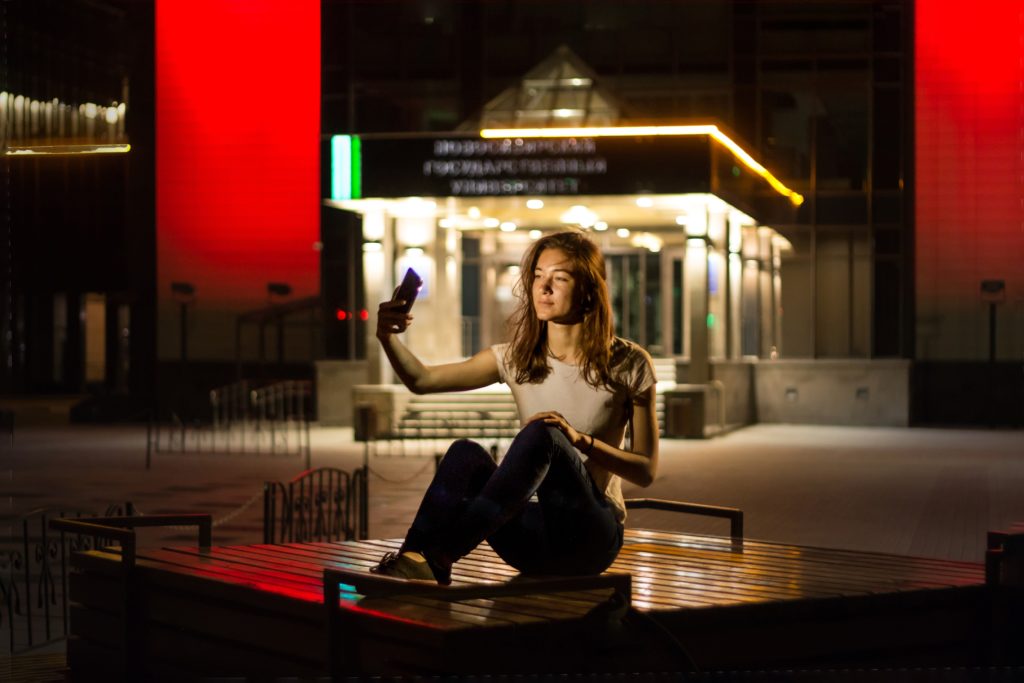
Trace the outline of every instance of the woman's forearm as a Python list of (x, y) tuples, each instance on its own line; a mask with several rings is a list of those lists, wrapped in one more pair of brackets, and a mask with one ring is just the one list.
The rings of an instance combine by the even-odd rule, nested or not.
[(423, 393), (422, 383), (429, 371), (418, 358), (398, 339), (397, 335), (389, 333), (379, 334), (378, 338), (387, 357), (396, 374), (405, 386), (414, 393)]
[(490, 348), (484, 349), (467, 360), (438, 365), (428, 366), (422, 363), (393, 333), (379, 332), (378, 337), (388, 359), (396, 374), (407, 388), (414, 393), (423, 394), (450, 391), (464, 391), (489, 385), (499, 380), (496, 357)]
[(653, 385), (645, 395), (634, 403), (634, 413), (632, 421), (633, 435), (630, 451), (616, 447), (599, 439), (592, 434), (576, 430), (559, 411), (545, 411), (532, 415), (524, 424), (540, 421), (561, 431), (575, 448), (599, 465), (634, 484), (645, 487), (653, 483), (657, 470), (659, 444), (657, 417), (648, 407), (653, 405), (654, 391)]
[(587, 457), (611, 472), (620, 476), (631, 483), (643, 487), (649, 486), (654, 480), (657, 462), (656, 455), (651, 455), (623, 450), (606, 443), (590, 434), (582, 434), (580, 442), (573, 445), (579, 450), (584, 453)]

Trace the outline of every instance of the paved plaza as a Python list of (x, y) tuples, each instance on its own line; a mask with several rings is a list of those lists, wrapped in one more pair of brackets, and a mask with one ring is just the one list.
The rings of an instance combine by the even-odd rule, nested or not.
[[(707, 441), (663, 439), (658, 479), (647, 490), (625, 485), (626, 497), (646, 496), (739, 507), (746, 512), (746, 536), (782, 542), (975, 561), (982, 561), (985, 532), (1024, 518), (1024, 431), (864, 428), (780, 425), (756, 425)], [(262, 491), (264, 481), (287, 481), (304, 469), (304, 457), (295, 455), (154, 452), (147, 471), (145, 427), (46, 426), (18, 428), (12, 438), (2, 434), (0, 473), (0, 524), (10, 532), (20, 516), (39, 508), (101, 512), (110, 504), (131, 501), (143, 514), (205, 512), (214, 515), (214, 543), (224, 545), (262, 541)], [(432, 446), (409, 452), (382, 447), (370, 459), (370, 535), (376, 537), (402, 536), (433, 470)], [(315, 427), (311, 431), (311, 466), (353, 469), (364, 461), (364, 444), (353, 441), (351, 429)], [(639, 510), (631, 515), (630, 525), (714, 533), (726, 531), (725, 522)], [(162, 533), (146, 532), (143, 544), (194, 543), (194, 535), (182, 529)]]

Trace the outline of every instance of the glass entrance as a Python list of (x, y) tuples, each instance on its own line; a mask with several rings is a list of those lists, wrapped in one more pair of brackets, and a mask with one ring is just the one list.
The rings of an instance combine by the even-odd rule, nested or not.
[(661, 260), (660, 254), (643, 249), (606, 252), (605, 256), (616, 334), (634, 341), (646, 348), (654, 356), (665, 356), (662, 314)]

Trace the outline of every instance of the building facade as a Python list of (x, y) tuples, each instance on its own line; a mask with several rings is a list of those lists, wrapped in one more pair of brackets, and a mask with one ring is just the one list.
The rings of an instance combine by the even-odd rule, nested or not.
[[(742, 212), (773, 232), (756, 277), (767, 296), (710, 315), (740, 315), (740, 323), (709, 328), (709, 362), (755, 361), (764, 380), (754, 420), (869, 422), (896, 405), (914, 424), (1022, 424), (1024, 399), (1024, 282), (1018, 265), (1024, 256), (1019, 92), (1024, 21), (1014, 0), (995, 0), (963, 22), (936, 4), (906, 0), (639, 2), (460, 2), (444, 0), (308, 1), (298, 11), (276, 0), (251, 0), (245, 6), (205, 1), (6, 2), (2, 113), (4, 199), (0, 394), (92, 393), (151, 398), (172, 392), (204, 395), (211, 387), (249, 373), (313, 376), (312, 361), (328, 358), (364, 375), (375, 361), (370, 318), (376, 304), (366, 217), (331, 206), (333, 140), (380, 135), (479, 136), (480, 129), (717, 124), (804, 202), (782, 211), (756, 206)], [(686, 240), (684, 224), (650, 230), (643, 218), (619, 217), (594, 233), (608, 249), (620, 329), (685, 368), (692, 354), (692, 313), (664, 309), (675, 294), (672, 238)], [(508, 291), (504, 281), (530, 230), (503, 231), (499, 228), (455, 229), (458, 287), (452, 291), (453, 356), (497, 339)], [(130, 145), (130, 151), (85, 155), (23, 155), (20, 146)], [(663, 234), (658, 253), (634, 239), (636, 233)], [(440, 213), (432, 240), (449, 248)]]
[[(757, 224), (771, 229), (766, 249), (736, 256), (751, 271), (741, 276), (752, 293), (734, 306), (735, 324), (714, 297), (728, 295), (711, 284), (707, 357), (714, 364), (743, 359), (769, 361), (760, 418), (777, 420), (907, 424), (909, 417), (909, 362), (914, 346), (913, 223), (905, 190), (912, 170), (911, 62), (908, 55), (913, 9), (901, 2), (797, 3), (430, 3), (385, 4), (329, 3), (324, 4), (324, 128), (330, 134), (541, 127), (719, 122), (803, 200), (793, 211), (752, 212)], [(620, 222), (597, 236), (608, 249), (619, 331), (647, 345), (654, 354), (679, 360), (679, 381), (689, 380), (693, 311), (684, 296), (671, 303), (673, 259), (685, 264), (686, 225), (674, 226), (683, 245), (652, 253), (631, 237), (616, 238), (615, 228), (644, 231), (643, 217), (618, 216)], [(517, 262), (523, 246), (497, 228), (491, 233), (459, 232), (470, 248), (459, 253), (485, 277), (479, 300), (464, 296), (462, 321), (449, 321), (470, 340), (498, 341), (503, 310), (487, 303), (508, 297), (502, 268)], [(373, 344), (362, 344), (365, 330), (332, 351), (345, 358), (374, 357)], [(709, 272), (730, 272), (710, 255)]]

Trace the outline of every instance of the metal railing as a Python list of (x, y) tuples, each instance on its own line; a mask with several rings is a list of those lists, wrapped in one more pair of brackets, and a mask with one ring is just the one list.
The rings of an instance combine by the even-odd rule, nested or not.
[[(209, 550), (212, 539), (212, 517), (207, 514), (190, 514), (170, 515), (159, 514), (147, 516), (112, 516), (50, 519), (49, 528), (60, 533), (62, 538), (67, 534), (93, 539), (93, 548), (112, 551), (120, 554), (121, 582), (104, 601), (115, 609), (116, 625), (112, 624), (105, 630), (116, 642), (114, 653), (120, 650), (120, 661), (111, 662), (104, 669), (104, 680), (132, 680), (131, 676), (141, 670), (140, 662), (143, 655), (140, 638), (142, 631), (138, 628), (140, 611), (140, 599), (134, 588), (136, 581), (134, 575), (137, 562), (137, 544), (136, 528), (180, 527), (196, 527), (198, 547)], [(120, 548), (110, 548), (115, 542)], [(87, 675), (90, 679), (97, 676)]]
[(308, 380), (290, 380), (257, 386), (245, 379), (210, 391), (211, 422), (191, 421), (173, 416), (170, 425), (151, 420), (147, 432), (147, 469), (150, 465), (152, 453), (172, 452), (213, 453), (260, 453), (304, 456), (307, 469), (311, 460), (310, 423), (312, 412), (312, 382)]
[(236, 423), (247, 422), (252, 418), (251, 403), (251, 389), (249, 380), (241, 380), (231, 384), (211, 390), (209, 395), (213, 424), (218, 428)]
[(264, 484), (264, 543), (318, 542), (368, 538), (368, 487), (366, 467), (359, 468), (351, 473), (335, 468), (324, 467), (305, 471), (288, 483), (269, 481)]
[[(52, 533), (49, 522), (56, 519), (80, 519), (94, 516), (95, 512), (38, 509), (22, 516), (14, 525), (14, 534), (0, 549), (0, 631), (7, 630), (7, 643), (10, 654), (20, 654), (63, 639), (67, 636), (69, 623), (68, 586), (68, 565), (71, 553), (93, 549), (109, 543), (109, 539), (97, 538), (92, 535)], [(110, 505), (104, 515), (131, 516), (137, 514), (131, 502), (120, 505)]]
[(744, 533), (744, 515), (742, 510), (737, 508), (660, 499), (644, 498), (637, 498), (624, 500), (627, 509), (646, 509), (666, 511), (685, 514), (714, 517), (729, 520), (730, 536), (734, 543), (742, 544)]

